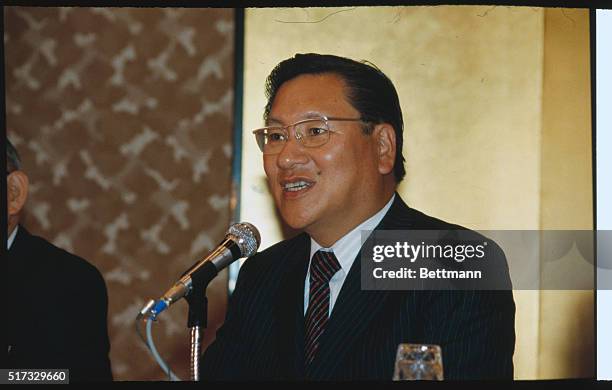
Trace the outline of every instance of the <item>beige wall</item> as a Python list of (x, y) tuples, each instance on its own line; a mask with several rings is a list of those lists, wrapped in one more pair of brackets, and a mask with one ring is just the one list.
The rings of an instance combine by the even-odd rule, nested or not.
[[(540, 225), (542, 229), (576, 230), (593, 228), (593, 211), (591, 151), (591, 130), (589, 32), (588, 10), (547, 10), (545, 14), (542, 122), (541, 162)], [(538, 374), (541, 378), (570, 376), (594, 377), (594, 291), (542, 291), (539, 297), (540, 317), (538, 359)]]
[[(393, 80), (398, 90), (405, 120), (405, 147), (407, 177), (398, 190), (411, 206), (438, 217), (476, 229), (588, 228), (591, 215), (589, 92), (588, 45), (588, 11), (513, 7), (446, 7), (379, 7), (280, 9), (251, 9), (246, 12), (243, 157), (241, 193), (241, 219), (253, 222), (260, 229), (264, 248), (282, 239), (284, 232), (267, 189), (260, 154), (249, 130), (262, 125), (265, 77), (278, 62), (298, 52), (318, 52), (335, 54), (372, 61)], [(568, 346), (576, 340), (590, 339), (575, 355), (592, 354), (592, 298), (573, 293), (570, 299), (563, 295), (533, 291), (514, 291), (517, 308), (516, 328), (515, 377), (520, 378), (590, 376), (593, 362), (577, 365), (567, 354)], [(578, 203), (570, 214), (563, 210)]]

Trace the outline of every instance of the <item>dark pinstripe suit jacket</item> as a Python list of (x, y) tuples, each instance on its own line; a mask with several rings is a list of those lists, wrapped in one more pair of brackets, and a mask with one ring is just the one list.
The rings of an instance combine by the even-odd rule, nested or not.
[[(202, 378), (212, 380), (288, 379), (341, 380), (367, 379), (388, 380), (392, 378), (397, 345), (402, 342), (436, 344), (441, 345), (445, 379), (498, 378), (513, 379), (514, 325), (515, 307), (511, 291), (361, 291), (359, 254), (350, 271), (335, 305), (313, 364), (311, 377), (304, 378), (304, 311), (303, 304), (304, 282), (309, 260), (310, 237), (303, 234), (279, 243), (247, 260), (241, 270), (224, 325), (218, 330), (216, 339), (205, 352), (202, 363)], [(396, 195), (396, 199), (377, 229), (455, 229), (459, 228), (410, 208)]]

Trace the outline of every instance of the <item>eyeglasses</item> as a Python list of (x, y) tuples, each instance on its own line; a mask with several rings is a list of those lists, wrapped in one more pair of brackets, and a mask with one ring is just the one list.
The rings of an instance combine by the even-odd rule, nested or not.
[(340, 131), (330, 129), (329, 122), (334, 121), (346, 121), (370, 123), (359, 118), (345, 118), (327, 117), (325, 116), (320, 118), (303, 120), (286, 126), (271, 126), (258, 129), (253, 131), (258, 145), (263, 154), (279, 154), (289, 139), (289, 129), (293, 127), (295, 139), (303, 146), (309, 148), (319, 147), (325, 144), (329, 141), (332, 132), (342, 134)]

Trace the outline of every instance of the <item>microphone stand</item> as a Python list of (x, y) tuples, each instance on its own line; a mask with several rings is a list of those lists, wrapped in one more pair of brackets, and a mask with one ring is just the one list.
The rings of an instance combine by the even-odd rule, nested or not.
[(200, 358), (202, 354), (202, 346), (203, 332), (207, 325), (207, 305), (206, 288), (209, 283), (194, 283), (190, 294), (185, 297), (189, 305), (188, 318), (188, 326), (190, 329), (190, 381), (200, 381)]
[[(248, 257), (255, 253), (261, 241), (259, 233), (253, 225), (245, 223), (232, 224), (223, 242), (207, 256), (190, 267), (181, 277), (160, 299), (149, 301), (139, 313), (136, 319), (146, 318), (149, 331), (151, 322), (155, 320), (158, 315), (168, 308), (171, 304), (184, 297), (188, 302), (189, 306), (188, 325), (190, 329), (190, 375), (192, 381), (200, 381), (200, 360), (202, 353), (203, 330), (207, 325), (207, 305), (206, 290), (208, 285), (217, 274), (231, 263), (241, 257)], [(151, 340), (149, 348), (160, 365), (166, 371), (171, 372), (156, 352)]]

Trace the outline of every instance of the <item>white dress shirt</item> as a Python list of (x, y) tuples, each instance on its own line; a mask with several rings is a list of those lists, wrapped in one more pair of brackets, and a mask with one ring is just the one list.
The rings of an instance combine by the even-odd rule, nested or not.
[(389, 209), (395, 198), (395, 193), (383, 208), (337, 241), (329, 248), (324, 248), (313, 239), (311, 238), (310, 260), (305, 280), (304, 291), (304, 315), (309, 305), (310, 273), (310, 266), (314, 255), (318, 250), (329, 251), (333, 251), (341, 267), (332, 278), (329, 283), (330, 287), (330, 296), (329, 315), (331, 315), (332, 310), (345, 280), (355, 259), (361, 248), (362, 242), (361, 231), (373, 231), (383, 218)]
[(10, 235), (7, 240), (7, 249), (8, 251), (11, 247), (16, 236), (19, 226), (17, 224), (14, 229), (12, 233)]

